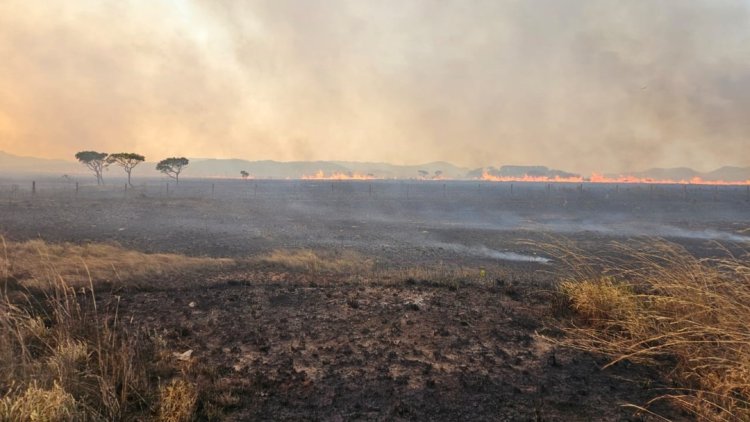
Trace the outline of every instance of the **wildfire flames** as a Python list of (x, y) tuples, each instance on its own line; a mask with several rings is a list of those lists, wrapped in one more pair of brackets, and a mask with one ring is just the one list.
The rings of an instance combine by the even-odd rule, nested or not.
[(335, 172), (331, 173), (327, 175), (322, 171), (317, 171), (314, 175), (310, 175), (302, 176), (301, 180), (373, 180), (377, 178), (370, 174), (351, 173)]
[[(584, 183), (607, 184), (662, 184), (685, 185), (706, 185), (729, 186), (750, 186), (750, 180), (744, 181), (706, 180), (699, 177), (695, 177), (688, 180), (641, 178), (629, 175), (624, 175), (616, 177), (610, 177), (597, 173), (592, 173), (591, 177), (573, 176), (568, 177), (554, 176), (555, 177), (526, 175), (520, 176), (495, 176), (484, 170), (479, 180), (497, 182), (525, 182), (548, 183)], [(328, 174), (318, 170), (315, 174), (302, 176), (301, 180), (375, 180), (379, 178), (371, 174), (365, 174), (353, 172), (335, 172)], [(441, 176), (433, 176), (429, 178), (420, 178), (416, 180), (452, 180)]]
[(594, 172), (589, 179), (580, 176), (568, 177), (558, 177), (532, 176), (526, 175), (519, 177), (501, 176), (497, 176), (490, 174), (485, 170), (479, 180), (502, 182), (532, 182), (555, 183), (589, 183), (630, 184), (668, 184), (691, 185), (706, 185), (741, 186), (750, 185), (750, 180), (744, 181), (723, 181), (705, 180), (697, 177), (687, 180), (655, 179), (649, 178), (642, 178), (631, 176), (608, 177)]

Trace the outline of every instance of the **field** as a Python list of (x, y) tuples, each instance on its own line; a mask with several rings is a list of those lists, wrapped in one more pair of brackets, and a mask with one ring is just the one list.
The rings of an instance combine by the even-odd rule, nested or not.
[[(94, 285), (99, 303), (117, 303), (118, 316), (129, 332), (148, 333), (149, 341), (158, 343), (166, 362), (146, 378), (162, 387), (171, 379), (184, 379), (198, 389), (192, 412), (200, 419), (429, 420), (631, 420), (657, 418), (627, 405), (644, 405), (670, 384), (661, 371), (638, 360), (624, 360), (604, 369), (609, 356), (566, 346), (564, 328), (571, 315), (560, 295), (559, 283), (570, 280), (576, 261), (560, 251), (628, 261), (621, 245), (666, 241), (696, 258), (743, 257), (750, 242), (750, 192), (744, 187), (506, 183), (442, 181), (358, 181), (184, 180), (178, 186), (154, 179), (127, 189), (119, 180), (102, 187), (41, 178), (32, 193), (30, 179), (0, 180), (0, 229), (19, 263), (33, 260), (35, 253), (73, 287)], [(11, 275), (15, 290), (38, 294), (41, 275), (29, 264)], [(121, 415), (126, 419), (162, 415), (155, 398)], [(671, 419), (690, 420), (691, 415), (661, 400), (648, 409)], [(64, 258), (73, 254), (89, 267), (88, 273)]]

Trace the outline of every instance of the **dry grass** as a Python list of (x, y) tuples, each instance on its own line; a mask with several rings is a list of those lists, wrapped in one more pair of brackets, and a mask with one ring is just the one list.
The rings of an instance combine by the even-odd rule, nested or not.
[(452, 287), (458, 287), (464, 284), (469, 284), (473, 285), (491, 283), (495, 277), (505, 278), (497, 268), (487, 269), (478, 267), (472, 268), (438, 262), (431, 265), (399, 267), (385, 267), (377, 265), (373, 258), (368, 258), (357, 252), (348, 250), (340, 251), (316, 251), (305, 249), (299, 250), (276, 250), (268, 254), (253, 259), (252, 263), (273, 266), (289, 270), (321, 275), (339, 275), (352, 282), (369, 283), (392, 283), (415, 282)]
[(175, 379), (169, 384), (161, 389), (160, 396), (159, 422), (189, 422), (193, 417), (198, 397), (198, 394), (195, 385), (181, 379)]
[(112, 283), (141, 280), (166, 274), (183, 272), (232, 264), (232, 260), (226, 259), (204, 258), (172, 254), (149, 254), (126, 249), (116, 244), (107, 244), (97, 243), (78, 245), (69, 243), (51, 244), (38, 239), (24, 242), (7, 242), (4, 246), (4, 251), (0, 249), (0, 267), (8, 276), (17, 280), (26, 287), (47, 287), (44, 283), (50, 280), (56, 283), (56, 278), (63, 278), (68, 285), (77, 287), (86, 286), (91, 278), (97, 283), (107, 282)]
[(609, 259), (588, 259), (579, 251), (567, 247), (557, 248), (558, 257), (575, 269), (571, 280), (561, 284), (562, 291), (577, 316), (575, 324), (567, 327), (566, 345), (611, 357), (611, 365), (623, 360), (656, 365), (664, 370), (665, 377), (675, 386), (654, 400), (668, 400), (691, 413), (698, 419), (717, 421), (750, 420), (750, 259), (733, 257), (719, 260), (698, 259), (676, 245), (657, 241), (629, 246), (618, 245)]
[(308, 272), (317, 274), (324, 273), (349, 274), (361, 274), (370, 272), (374, 266), (374, 260), (367, 258), (356, 252), (346, 250), (339, 252), (318, 252), (305, 249), (300, 250), (276, 250), (267, 255), (257, 258), (257, 261), (263, 264), (278, 266), (289, 269)]
[[(169, 270), (195, 268), (202, 264), (217, 265), (215, 261), (167, 255), (152, 256), (123, 250), (119, 247), (108, 245), (75, 246), (71, 245), (51, 245), (37, 241), (22, 243), (4, 243), (3, 265), (0, 269), (0, 394), (0, 421), (87, 421), (144, 420), (153, 417), (168, 421), (184, 421), (192, 419), (199, 393), (193, 385), (184, 381), (175, 381), (164, 389), (159, 389), (158, 382), (149, 376), (149, 372), (156, 371), (169, 379), (182, 370), (155, 336), (119, 319), (119, 298), (115, 296), (107, 303), (98, 300), (95, 290), (96, 277), (105, 277), (109, 271), (134, 277)], [(8, 288), (23, 273), (24, 284), (36, 286), (34, 290)], [(86, 264), (93, 275), (84, 283), (79, 277), (87, 272)], [(67, 284), (68, 277), (75, 279), (75, 285)]]
[(29, 386), (23, 391), (19, 393), (11, 393), (0, 400), (0, 420), (10, 422), (47, 421), (67, 421), (74, 422), (86, 419), (86, 414), (82, 411), (74, 398), (56, 383), (49, 389), (38, 388), (34, 385)]
[[(54, 289), (47, 291), (43, 297), (25, 296), (24, 300), (12, 300), (4, 294), (0, 301), (0, 391), (3, 395), (3, 418), (23, 420), (117, 420), (141, 407), (146, 406), (149, 387), (146, 374), (147, 363), (144, 359), (144, 339), (121, 328), (116, 315), (116, 304), (97, 304), (90, 288), (84, 296), (60, 280)], [(52, 402), (59, 403), (55, 406), (45, 405)]]

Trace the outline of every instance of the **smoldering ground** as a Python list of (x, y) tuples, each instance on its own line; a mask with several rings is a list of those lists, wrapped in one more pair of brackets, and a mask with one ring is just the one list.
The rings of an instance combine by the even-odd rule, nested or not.
[(82, 188), (78, 195), (62, 182), (57, 190), (40, 185), (38, 194), (7, 190), (0, 215), (0, 229), (13, 237), (34, 238), (42, 232), (47, 239), (117, 241), (150, 251), (164, 251), (221, 256), (245, 256), (278, 248), (351, 249), (395, 260), (428, 262), (442, 259), (542, 263), (550, 258), (531, 247), (529, 241), (546, 242), (557, 236), (606, 241), (657, 236), (709, 251), (716, 243), (744, 250), (750, 245), (747, 192), (737, 188), (712, 189), (666, 186), (653, 190), (641, 187), (590, 186), (580, 191), (574, 186), (549, 189), (543, 184), (517, 184), (511, 192), (509, 184), (498, 183), (358, 182), (257, 181), (253, 182), (187, 180), (167, 192), (162, 184), (148, 184), (126, 191), (113, 187), (96, 189)]

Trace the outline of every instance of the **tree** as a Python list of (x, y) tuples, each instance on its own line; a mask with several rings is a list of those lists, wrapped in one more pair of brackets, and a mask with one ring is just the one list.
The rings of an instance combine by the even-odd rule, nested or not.
[(171, 157), (173, 158), (168, 158), (161, 161), (157, 164), (156, 169), (171, 178), (175, 179), (177, 184), (179, 182), (179, 177), (184, 167), (188, 166), (189, 162), (188, 158), (180, 157)]
[(250, 175), (247, 171), (243, 170), (240, 173), (242, 178), (245, 180), (247, 180)]
[(423, 170), (418, 170), (418, 174), (419, 174), (421, 179), (425, 179), (429, 174), (427, 171)]
[(110, 154), (107, 158), (107, 164), (116, 164), (120, 166), (124, 169), (127, 174), (128, 178), (128, 185), (132, 186), (131, 179), (131, 173), (134, 167), (135, 167), (142, 162), (145, 161), (145, 157), (141, 155), (133, 153), (116, 153)]
[(94, 172), (99, 185), (104, 184), (103, 179), (102, 172), (109, 164), (107, 161), (107, 153), (91, 151), (82, 151), (75, 154), (75, 158)]

